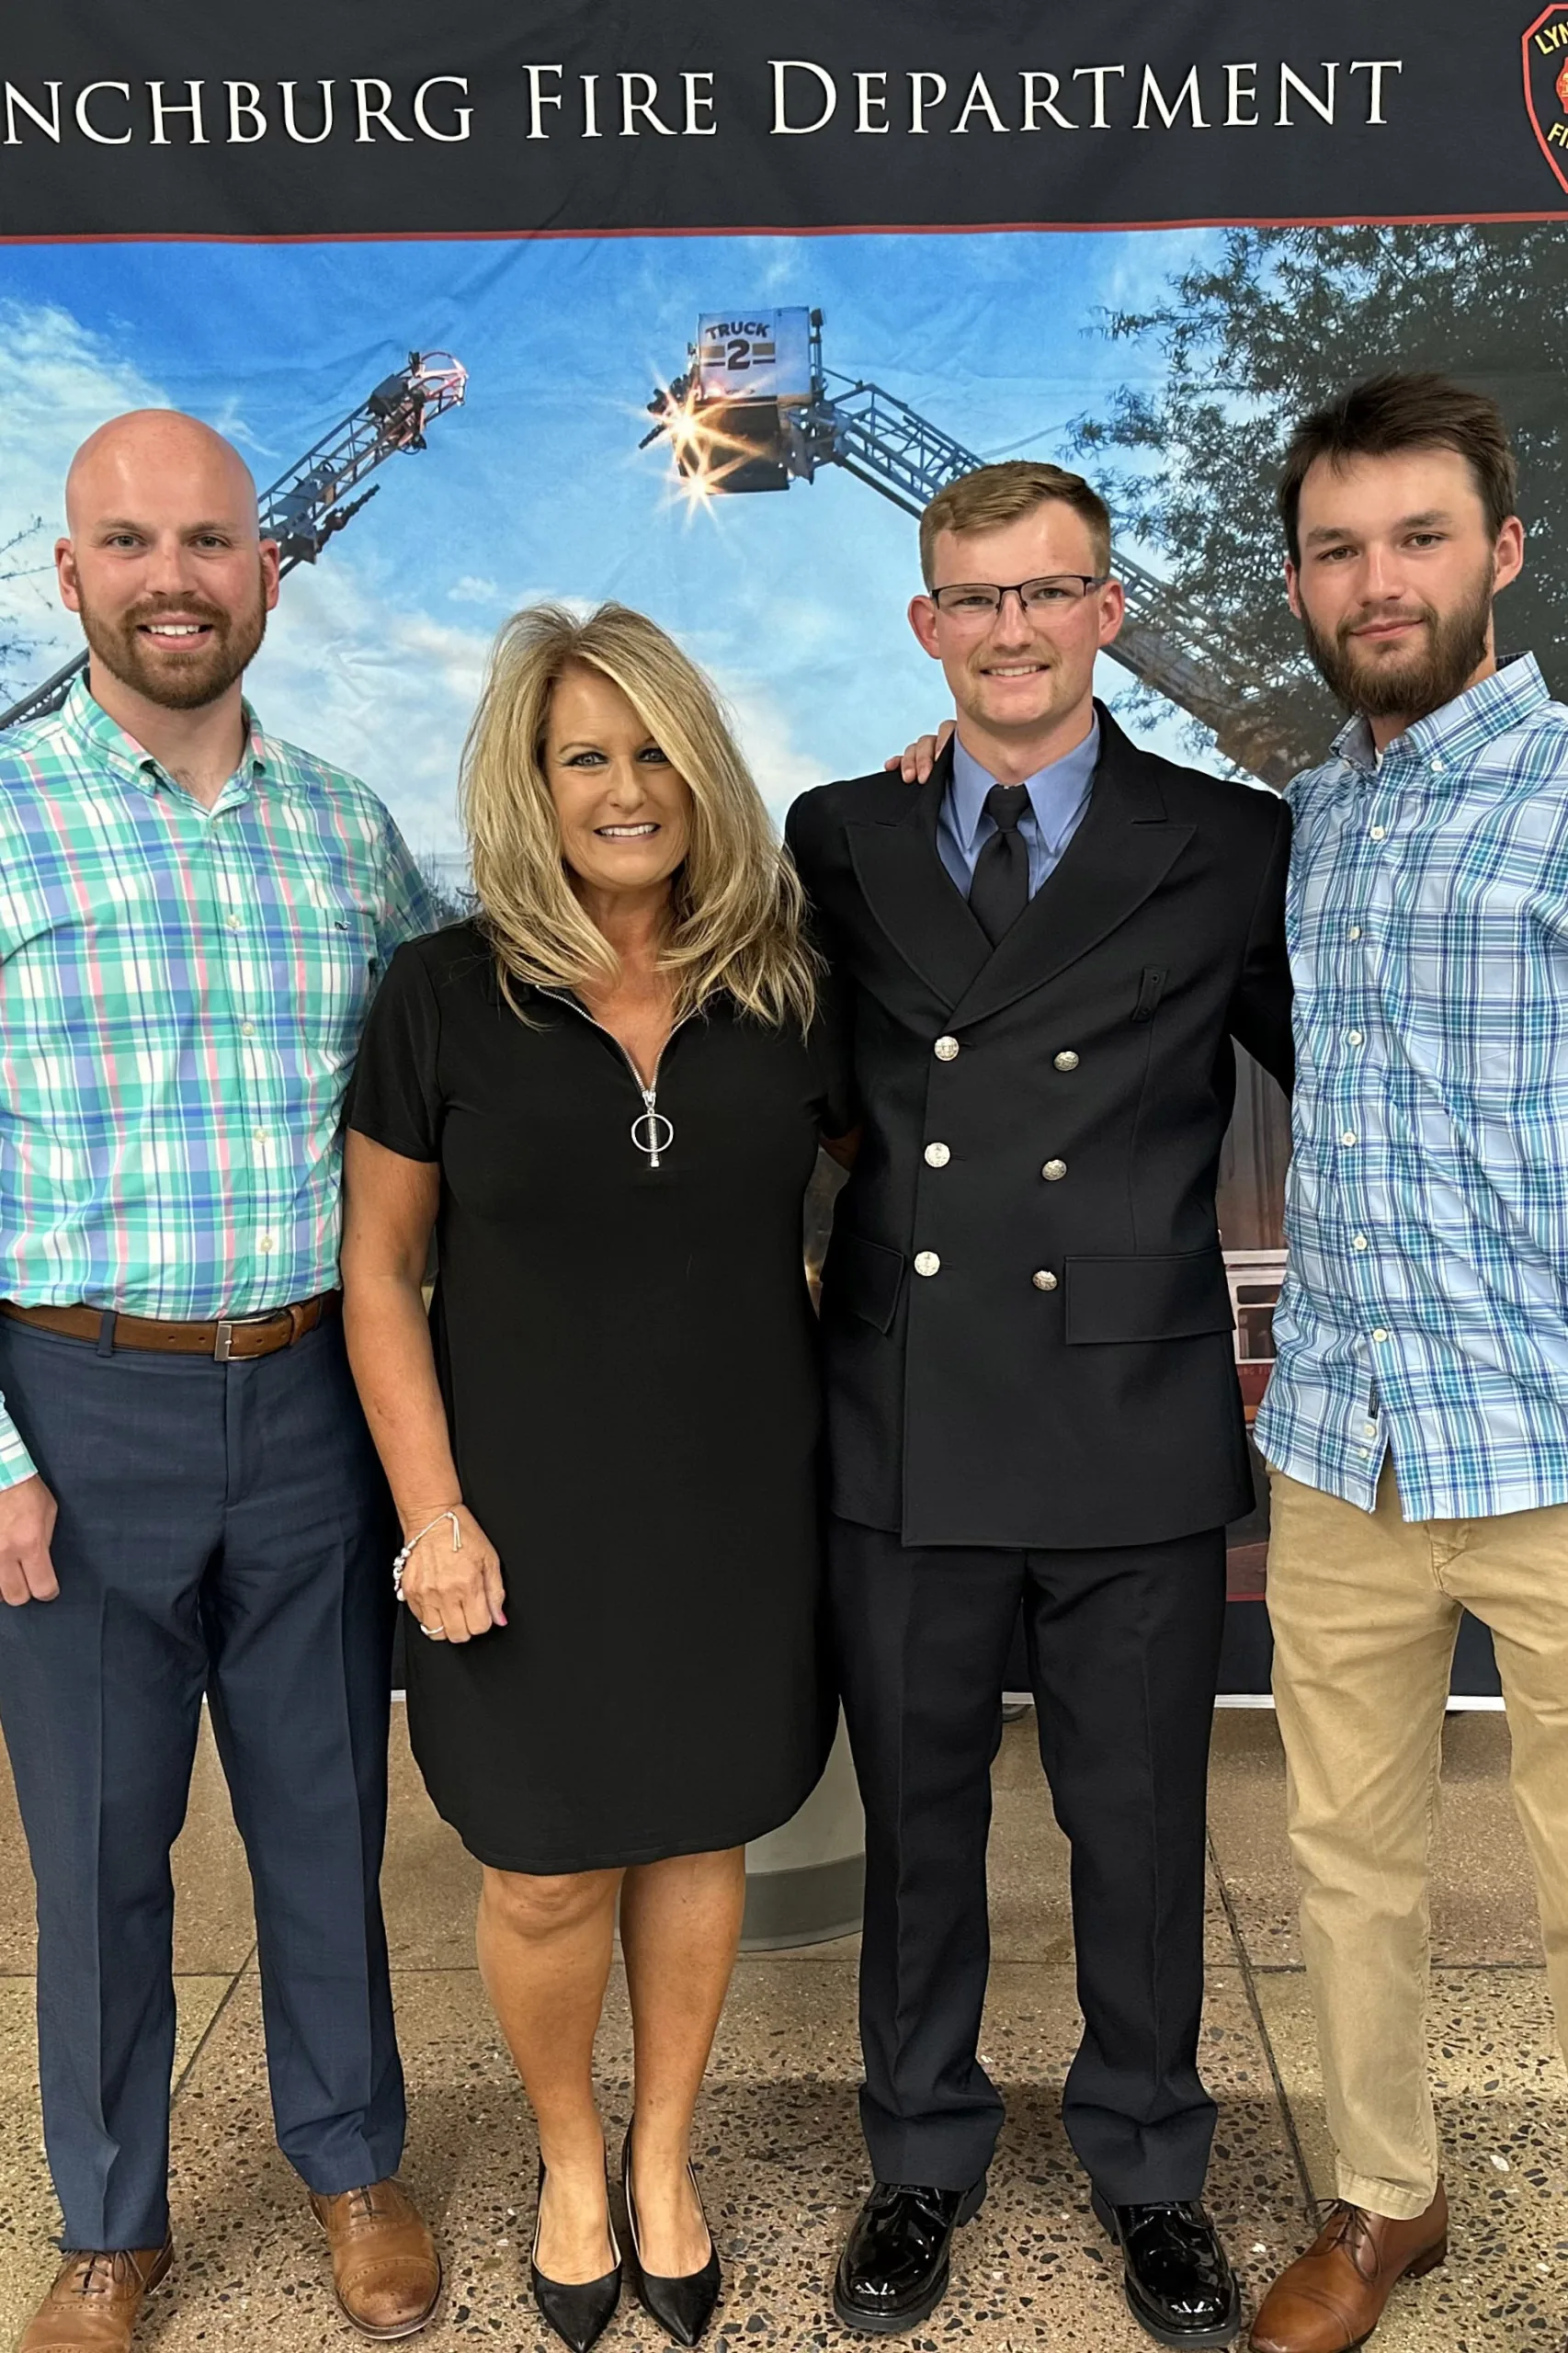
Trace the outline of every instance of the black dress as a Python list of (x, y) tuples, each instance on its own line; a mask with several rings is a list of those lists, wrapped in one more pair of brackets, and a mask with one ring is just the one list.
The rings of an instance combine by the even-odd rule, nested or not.
[(390, 1150), (441, 1167), (433, 1343), (463, 1498), (498, 1551), (506, 1585), (507, 1625), (461, 1646), (408, 1634), (410, 1739), (435, 1803), (479, 1860), (503, 1870), (559, 1874), (737, 1846), (788, 1820), (820, 1778), (836, 1715), (818, 1626), (818, 1381), (814, 1324), (801, 1264), (801, 1209), (819, 1136), (851, 1125), (829, 1023), (775, 1031), (720, 1004), (677, 1028), (662, 1055), (653, 1110), (620, 1046), (569, 997), (519, 991), (529, 1027), (502, 999), (491, 950), (473, 926), (460, 926), (399, 949), (372, 1006), (351, 1101), (350, 1124)]

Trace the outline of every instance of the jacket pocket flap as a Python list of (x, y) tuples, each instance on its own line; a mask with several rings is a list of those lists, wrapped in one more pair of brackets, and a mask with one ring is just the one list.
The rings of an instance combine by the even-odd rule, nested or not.
[(824, 1274), (824, 1305), (828, 1312), (848, 1312), (861, 1318), (886, 1335), (892, 1327), (906, 1264), (902, 1253), (847, 1232), (833, 1235)]
[(1146, 1342), (1224, 1333), (1233, 1329), (1233, 1315), (1222, 1252), (1216, 1248), (1193, 1253), (1069, 1256), (1065, 1262), (1065, 1338), (1069, 1344)]

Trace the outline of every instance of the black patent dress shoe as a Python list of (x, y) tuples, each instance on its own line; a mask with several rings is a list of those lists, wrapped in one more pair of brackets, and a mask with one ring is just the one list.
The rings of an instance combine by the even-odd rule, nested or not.
[[(550, 2327), (575, 2353), (587, 2353), (606, 2330), (617, 2309), (622, 2282), (622, 2264), (611, 2221), (608, 2226), (610, 2245), (616, 2259), (611, 2271), (584, 2283), (552, 2281), (540, 2271), (537, 2260), (540, 2224), (537, 2218), (529, 2278), (537, 2308)], [(547, 2169), (541, 2158), (539, 2169), (539, 2188), (541, 2200)]]
[(877, 2183), (853, 2225), (835, 2276), (833, 2309), (843, 2326), (863, 2334), (895, 2334), (909, 2329), (931, 2313), (941, 2302), (949, 2285), (950, 2244), (956, 2229), (977, 2214), (985, 2197), (985, 2176), (964, 2191), (906, 2184)]
[(1123, 2254), (1126, 2299), (1132, 2314), (1157, 2343), (1169, 2347), (1216, 2348), (1230, 2346), (1241, 2325), (1241, 2291), (1216, 2231), (1201, 2204), (1194, 2201), (1110, 2206), (1096, 2190), (1091, 2199), (1096, 2215)]
[[(642, 2260), (639, 2228), (631, 2175), (631, 2128), (629, 2124), (621, 2154), (621, 2180), (633, 2258), (634, 2283), (642, 2304), (676, 2343), (684, 2347), (697, 2346), (720, 2300), (722, 2286), (721, 2266), (710, 2226), (710, 2255), (706, 2263), (694, 2273), (677, 2276), (656, 2275), (647, 2271)], [(687, 2168), (700, 2209), (703, 2203), (694, 2169)]]

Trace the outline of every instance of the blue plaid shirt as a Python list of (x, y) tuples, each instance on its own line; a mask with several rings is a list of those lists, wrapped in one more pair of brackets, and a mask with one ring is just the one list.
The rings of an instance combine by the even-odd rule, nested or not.
[(1275, 1324), (1278, 1358), (1256, 1429), (1266, 1460), (1298, 1480), (1370, 1510), (1384, 1457), (1392, 1453), (1406, 1519), (1484, 1517), (1568, 1502), (1568, 707), (1552, 701), (1534, 658), (1523, 656), (1404, 733), (1377, 760), (1365, 721), (1350, 723), (1326, 762), (1289, 787), (1295, 828), (1287, 921), (1296, 991), (1297, 1074), (1287, 1214), (1290, 1267)]

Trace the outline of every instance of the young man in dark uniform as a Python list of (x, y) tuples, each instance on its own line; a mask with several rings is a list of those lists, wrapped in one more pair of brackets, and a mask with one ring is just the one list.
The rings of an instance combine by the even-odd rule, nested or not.
[(1290, 988), (1281, 921), (1290, 820), (1272, 795), (1182, 768), (1134, 747), (1092, 695), (1095, 659), (1122, 623), (1105, 506), (1085, 482), (1049, 466), (1022, 461), (983, 469), (940, 493), (921, 524), (925, 581), (910, 620), (955, 694), (958, 733), (919, 791), (886, 773), (815, 790), (794, 805), (787, 833), (852, 1010), (865, 1131), (824, 1278), (832, 1487), (831, 1588), (846, 1706), (868, 1817), (868, 1880), (861, 1984), (862, 2117), (876, 2181), (838, 2265), (834, 2304), (846, 2325), (881, 2334), (914, 2326), (945, 2293), (953, 2230), (978, 2209), (1003, 2109), (976, 2053), (988, 1964), (985, 1848), (1004, 1665), (1021, 1604), (1054, 1811), (1070, 1841), (1083, 2040), (1067, 2081), (1063, 2116), (1104, 2224), (1121, 2245), (1133, 2312), (1163, 2344), (1221, 2346), (1240, 2325), (1238, 2289), (1201, 2200), (1215, 2109), (1199, 2077), (1206, 1766), (1225, 1593), (1223, 1526), (1253, 1503), (1215, 1206), (1216, 1166), (1234, 1091), (1233, 1038), (1290, 1083)]

